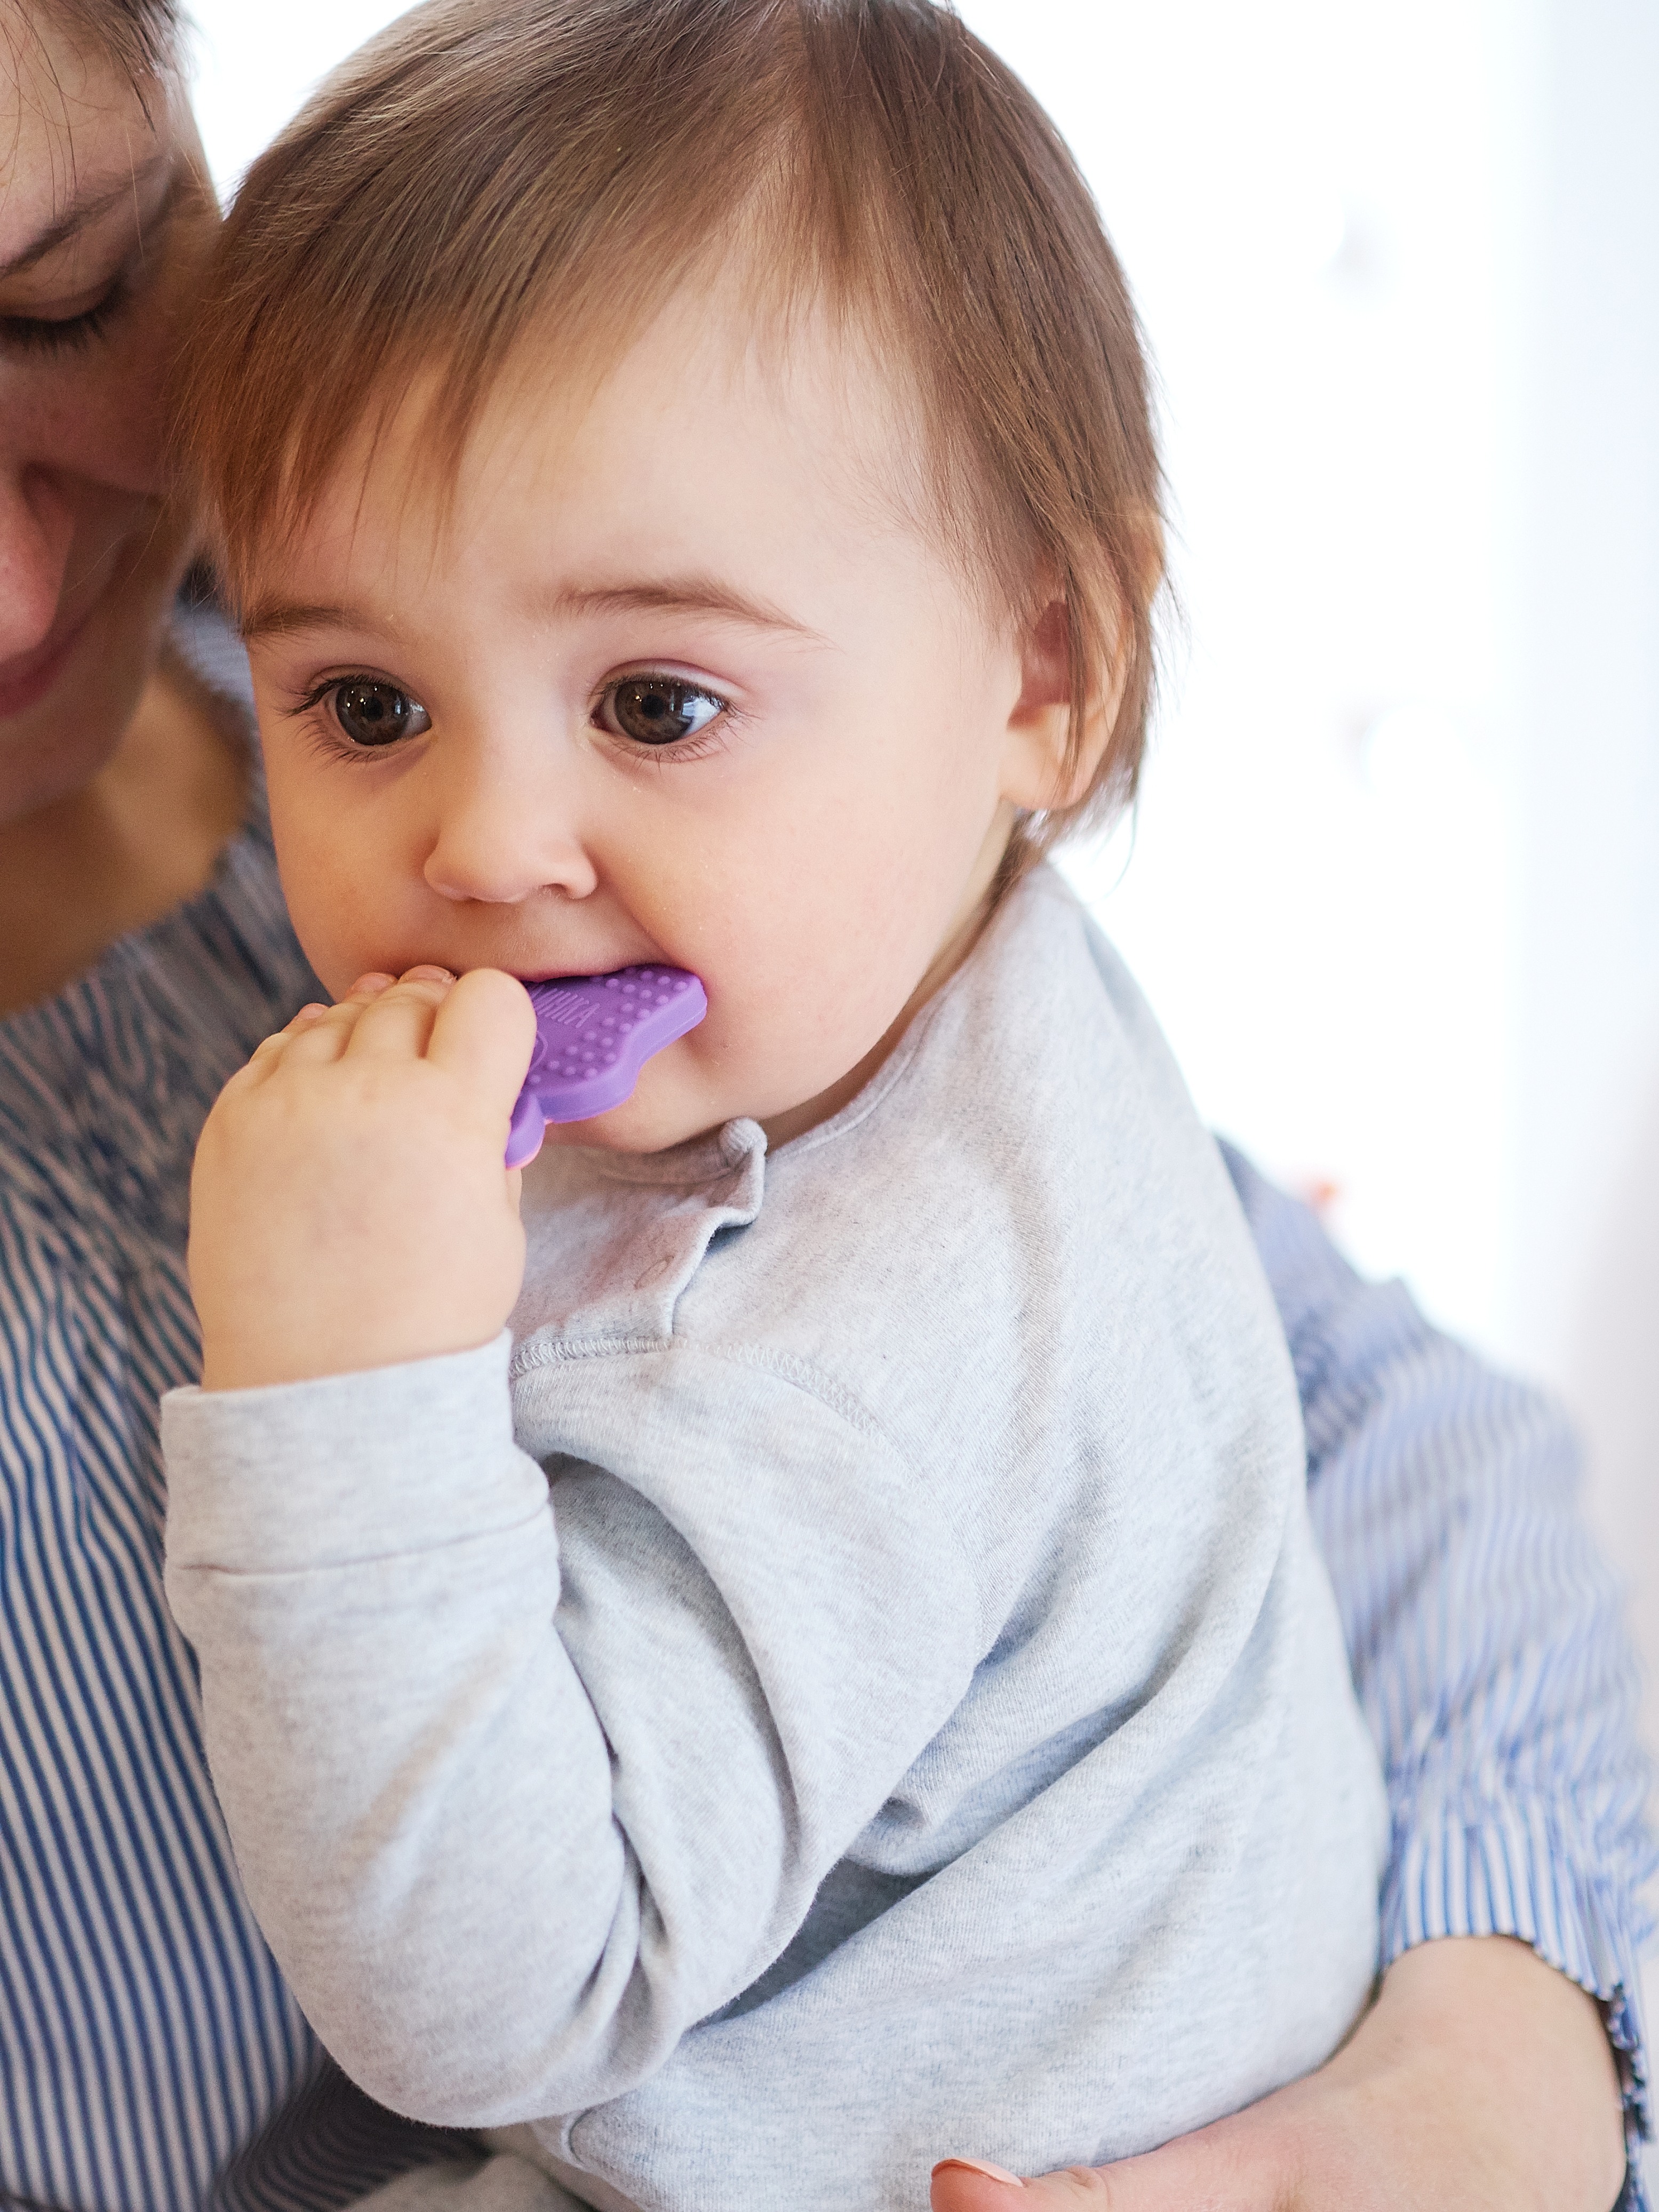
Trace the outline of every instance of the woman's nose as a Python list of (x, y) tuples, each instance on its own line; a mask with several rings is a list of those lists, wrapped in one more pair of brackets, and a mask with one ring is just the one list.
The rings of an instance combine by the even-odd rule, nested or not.
[(62, 604), (66, 568), (74, 532), (74, 512), (48, 472), (34, 465), (9, 463), (0, 454), (0, 662), (31, 652), (47, 640)]
[(522, 781), (495, 764), (452, 782), (445, 795), (437, 833), (424, 870), (431, 889), (449, 900), (513, 905), (542, 890), (554, 890), (574, 900), (586, 897), (598, 887), (598, 874), (572, 822), (552, 794), (540, 789), (526, 789)]

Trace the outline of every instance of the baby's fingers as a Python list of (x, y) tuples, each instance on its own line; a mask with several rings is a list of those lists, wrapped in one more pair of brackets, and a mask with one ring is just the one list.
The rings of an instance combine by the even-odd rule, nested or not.
[(267, 1036), (257, 1045), (248, 1061), (233, 1075), (226, 1087), (228, 1092), (243, 1092), (259, 1086), (282, 1066), (298, 1037), (329, 1019), (336, 1009), (323, 1002), (311, 1002), (299, 1009), (283, 1030)]
[(250, 1063), (247, 1074), (255, 1079), (268, 1077), (282, 1066), (325, 1064), (338, 1060), (349, 1046), (355, 1026), (367, 1007), (392, 984), (392, 978), (382, 974), (370, 974), (360, 978), (343, 1000), (332, 1005), (311, 1004), (301, 1009), (283, 1030), (263, 1041)]
[(357, 1013), (347, 1046), (354, 1060), (365, 1057), (398, 1061), (421, 1059), (427, 1055), (435, 1014), (455, 986), (455, 978), (446, 968), (424, 964), (406, 970), (396, 981), (384, 987)]
[(534, 1011), (523, 984), (501, 970), (479, 969), (464, 975), (446, 996), (434, 1018), (427, 1055), (432, 1061), (462, 1072), (508, 1117), (526, 1073), (536, 1032)]
[(299, 1009), (283, 1030), (264, 1037), (255, 1049), (252, 1065), (269, 1064), (279, 1059), (286, 1048), (299, 1036), (328, 1017), (332, 1009), (325, 1002), (313, 1001)]

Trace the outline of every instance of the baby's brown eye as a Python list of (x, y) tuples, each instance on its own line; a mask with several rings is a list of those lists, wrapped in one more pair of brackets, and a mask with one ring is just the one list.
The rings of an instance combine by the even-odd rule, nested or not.
[(623, 679), (608, 689), (601, 703), (601, 717), (606, 727), (636, 742), (653, 746), (664, 746), (702, 730), (724, 710), (726, 702), (692, 683), (672, 678), (649, 675)]
[(432, 726), (427, 711), (387, 679), (360, 678), (345, 681), (334, 687), (332, 708), (338, 725), (353, 744), (367, 747), (386, 747), (410, 736), (423, 733)]

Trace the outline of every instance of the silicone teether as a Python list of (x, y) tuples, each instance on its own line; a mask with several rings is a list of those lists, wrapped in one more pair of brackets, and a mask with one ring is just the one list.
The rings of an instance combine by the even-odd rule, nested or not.
[(513, 1115), (506, 1159), (508, 1169), (526, 1166), (540, 1149), (545, 1125), (586, 1120), (622, 1103), (631, 1094), (645, 1061), (702, 1022), (708, 1006), (698, 977), (678, 968), (635, 966), (603, 975), (563, 978), (526, 985), (537, 1016), (537, 1038), (526, 1078)]

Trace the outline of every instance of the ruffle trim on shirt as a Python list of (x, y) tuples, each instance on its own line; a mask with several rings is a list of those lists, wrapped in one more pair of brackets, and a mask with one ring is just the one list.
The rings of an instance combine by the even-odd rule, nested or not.
[(1485, 1802), (1462, 1816), (1449, 1809), (1437, 1822), (1414, 1820), (1384, 1883), (1382, 1917), (1382, 1967), (1423, 1942), (1453, 1936), (1510, 1936), (1522, 1941), (1598, 2000), (1618, 2066), (1623, 2096), (1628, 2161), (1625, 2187), (1613, 2212), (1650, 2212), (1638, 2160), (1638, 2145), (1654, 2138), (1645, 2035), (1640, 2012), (1639, 1951), (1651, 1925), (1636, 1895), (1583, 1873), (1579, 1855), (1548, 1804), (1508, 1799)]

